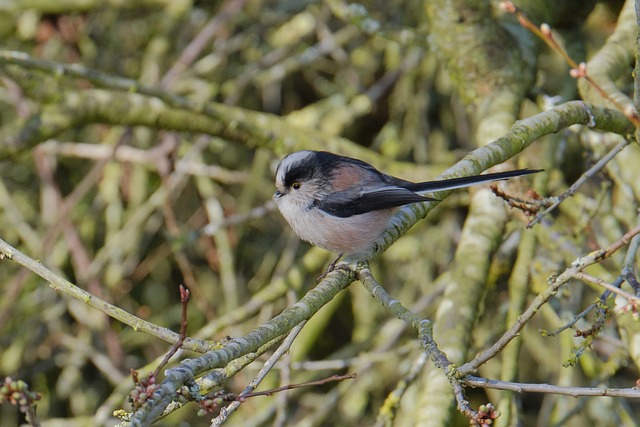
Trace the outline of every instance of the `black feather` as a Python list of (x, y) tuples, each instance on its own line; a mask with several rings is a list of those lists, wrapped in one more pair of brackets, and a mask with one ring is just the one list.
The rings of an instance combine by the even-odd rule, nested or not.
[(413, 203), (432, 201), (437, 199), (422, 196), (404, 188), (396, 187), (390, 187), (366, 193), (352, 200), (327, 202), (328, 201), (316, 201), (315, 206), (327, 213), (334, 216), (344, 218), (377, 210), (393, 208)]

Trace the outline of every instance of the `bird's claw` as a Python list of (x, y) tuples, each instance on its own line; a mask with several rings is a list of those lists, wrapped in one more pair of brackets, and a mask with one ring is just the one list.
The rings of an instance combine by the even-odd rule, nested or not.
[(342, 257), (342, 254), (341, 254), (329, 264), (326, 269), (325, 272), (316, 279), (316, 282), (319, 283), (330, 273), (336, 269), (346, 270), (347, 271), (351, 271), (351, 269), (347, 263), (343, 263), (339, 264), (338, 263)]

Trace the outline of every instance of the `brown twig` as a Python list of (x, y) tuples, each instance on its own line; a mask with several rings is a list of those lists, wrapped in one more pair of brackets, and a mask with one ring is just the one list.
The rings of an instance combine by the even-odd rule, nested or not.
[(130, 373), (134, 383), (134, 387), (128, 396), (128, 400), (132, 407), (137, 410), (149, 400), (159, 388), (158, 381), (159, 372), (167, 365), (169, 360), (173, 357), (181, 347), (186, 338), (187, 318), (187, 310), (188, 302), (190, 298), (190, 291), (182, 285), (179, 286), (182, 306), (182, 310), (180, 336), (176, 343), (174, 343), (169, 351), (164, 357), (155, 370), (144, 377), (140, 377), (138, 370), (131, 369)]
[(510, 207), (518, 209), (525, 213), (527, 215), (536, 215), (545, 204), (545, 199), (541, 199), (539, 196), (537, 197), (534, 196), (533, 200), (528, 200), (516, 197), (509, 194), (499, 189), (498, 185), (491, 185), (490, 188), (493, 193), (498, 197), (506, 201)]
[(186, 333), (188, 321), (187, 320), (187, 313), (188, 303), (190, 299), (190, 290), (181, 284), (179, 285), (181, 304), (182, 304), (181, 323), (179, 337), (178, 341), (174, 343), (169, 351), (157, 367), (153, 374), (154, 378), (158, 376), (160, 371), (168, 362), (175, 353), (180, 349), (186, 338)]
[[(264, 364), (256, 376), (245, 388), (238, 397), (242, 397), (252, 393), (284, 354), (290, 350), (291, 346), (303, 328), (307, 321), (303, 321), (292, 329), (282, 343)], [(211, 426), (214, 427), (222, 425), (232, 413), (236, 411), (240, 405), (245, 400), (236, 399), (228, 406), (212, 421)]]
[(640, 119), (635, 111), (630, 111), (615, 100), (588, 74), (586, 63), (579, 64), (571, 58), (555, 39), (549, 25), (543, 23), (538, 27), (517, 7), (510, 1), (506, 1), (499, 4), (505, 11), (516, 15), (517, 20), (523, 27), (528, 29), (549, 46), (553, 50), (559, 53), (565, 60), (571, 68), (570, 75), (575, 78), (583, 78), (595, 89), (599, 92), (601, 96), (609, 101), (614, 105), (636, 126), (640, 126)]
[(630, 230), (622, 236), (619, 240), (615, 242), (605, 249), (602, 255), (602, 259), (610, 257), (612, 254), (624, 246), (628, 245), (633, 237), (640, 234), (640, 225), (637, 226)]
[(330, 377), (314, 381), (312, 381), (296, 384), (291, 384), (276, 388), (258, 392), (254, 392), (241, 395), (237, 396), (237, 400), (245, 401), (248, 398), (259, 396), (270, 396), (276, 393), (289, 390), (305, 387), (316, 386), (326, 384), (332, 382), (341, 381), (349, 379), (353, 379), (357, 378), (357, 373), (354, 373), (346, 375), (334, 375)]

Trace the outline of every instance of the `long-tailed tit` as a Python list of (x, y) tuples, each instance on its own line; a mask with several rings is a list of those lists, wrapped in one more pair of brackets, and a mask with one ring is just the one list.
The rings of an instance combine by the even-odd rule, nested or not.
[(285, 219), (300, 238), (315, 245), (341, 255), (331, 264), (330, 269), (342, 255), (358, 253), (369, 247), (374, 240), (384, 231), (396, 207), (408, 204), (436, 200), (419, 194), (458, 188), (535, 173), (540, 171), (527, 169), (444, 180), (414, 183), (385, 174), (363, 161), (326, 152), (305, 150), (292, 153), (281, 159), (276, 172), (276, 190), (274, 200)]

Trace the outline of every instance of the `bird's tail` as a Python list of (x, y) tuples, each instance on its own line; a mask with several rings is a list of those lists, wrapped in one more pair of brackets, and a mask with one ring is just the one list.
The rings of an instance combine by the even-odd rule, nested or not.
[(481, 175), (449, 179), (437, 181), (432, 181), (408, 184), (402, 187), (417, 193), (441, 191), (462, 188), (489, 182), (508, 179), (525, 175), (541, 172), (542, 170), (521, 169), (519, 170)]

